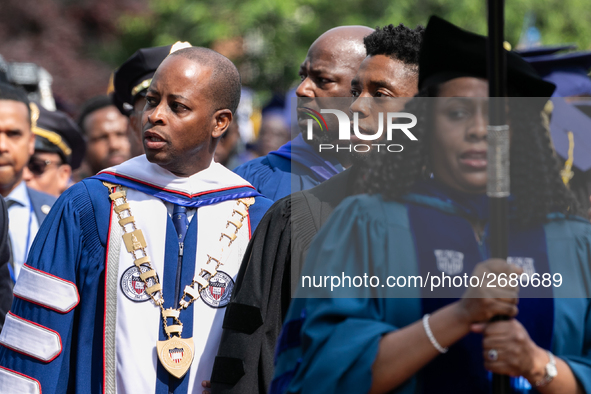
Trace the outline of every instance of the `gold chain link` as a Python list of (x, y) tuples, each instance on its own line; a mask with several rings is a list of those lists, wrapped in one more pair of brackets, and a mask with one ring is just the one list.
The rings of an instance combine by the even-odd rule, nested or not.
[[(213, 257), (208, 254), (208, 259), (205, 265), (209, 265), (211, 261), (216, 261), (216, 266), (212, 271), (202, 268), (197, 277), (196, 275), (190, 285), (185, 287), (183, 294), (179, 302), (179, 307), (175, 309), (171, 308), (168, 309), (178, 311), (177, 316), (170, 316), (181, 329), (179, 337), (183, 326), (180, 320), (180, 312), (188, 307), (198, 298), (200, 293), (209, 286), (209, 281), (215, 274), (220, 265), (224, 265), (219, 259)], [(133, 218), (127, 224), (120, 224), (124, 233), (124, 241), (126, 234), (131, 234), (137, 232), (142, 232), (136, 226), (130, 207), (128, 206), (120, 210), (116, 210), (115, 208), (128, 203), (126, 197), (126, 192), (121, 185), (114, 184), (107, 182), (102, 182), (109, 190), (109, 196), (114, 205), (114, 210), (116, 213), (119, 221), (128, 218)], [(220, 243), (225, 236), (229, 239), (228, 248), (236, 238), (239, 230), (242, 226), (244, 220), (248, 215), (249, 208), (254, 202), (254, 198), (250, 197), (237, 200), (236, 204), (239, 208), (234, 208), (230, 217), (227, 221), (226, 229), (232, 224), (235, 230), (232, 234), (221, 233)], [(144, 290), (153, 301), (160, 308), (164, 331), (169, 339), (172, 337), (168, 330), (168, 326), (166, 314), (164, 307), (164, 300), (161, 288), (150, 293), (146, 290), (150, 287), (147, 279), (152, 278), (156, 284), (151, 287), (159, 285), (158, 275), (154, 275), (146, 278), (140, 278), (144, 284)], [(146, 261), (141, 264), (147, 266), (149, 270), (156, 272), (152, 267), (151, 262), (145, 249), (147, 247), (142, 235), (141, 240), (135, 239), (131, 253), (135, 261), (142, 259)], [(127, 231), (126, 225), (130, 223), (134, 231)], [(237, 223), (234, 217), (235, 213), (239, 215)], [(139, 257), (135, 253), (139, 251), (144, 255)], [(136, 264), (141, 273), (140, 266)], [(126, 240), (126, 246), (130, 249)], [(244, 205), (244, 209), (239, 205)], [(126, 216), (123, 212), (127, 212)], [(188, 300), (184, 299), (188, 296)], [(117, 189), (121, 191), (116, 192)]]

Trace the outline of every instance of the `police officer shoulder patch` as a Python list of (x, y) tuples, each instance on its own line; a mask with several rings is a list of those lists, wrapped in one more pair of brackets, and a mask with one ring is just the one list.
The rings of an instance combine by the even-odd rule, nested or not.
[[(145, 291), (145, 283), (140, 279), (140, 274), (149, 271), (150, 268), (144, 265), (139, 268), (134, 265), (128, 268), (123, 274), (120, 281), (121, 288), (125, 296), (132, 301), (137, 302), (144, 302), (150, 299), (149, 295)], [(149, 286), (153, 286), (156, 282), (153, 277), (147, 280)]]
[(228, 305), (234, 285), (234, 281), (228, 274), (222, 271), (217, 271), (216, 275), (209, 280), (209, 286), (200, 292), (200, 297), (204, 303), (213, 308), (222, 308)]

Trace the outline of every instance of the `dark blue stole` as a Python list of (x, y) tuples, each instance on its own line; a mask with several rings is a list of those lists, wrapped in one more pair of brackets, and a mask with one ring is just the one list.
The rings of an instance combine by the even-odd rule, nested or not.
[[(443, 272), (452, 277), (463, 277), (465, 273), (470, 276), (476, 264), (490, 258), (488, 227), (487, 223), (482, 239), (478, 242), (469, 220), (478, 220), (488, 223), (488, 199), (486, 195), (470, 195), (451, 190), (432, 180), (419, 183), (404, 199), (407, 207), (416, 250), (419, 271), (423, 278), (435, 276), (441, 277)], [(482, 335), (471, 333), (449, 348), (448, 352), (439, 356), (421, 370), (419, 380), (423, 393), (491, 393), (490, 374), (484, 368), (482, 342)], [(554, 310), (551, 287), (545, 288), (541, 286), (535, 289), (531, 287), (520, 289), (519, 314), (517, 318), (525, 328), (534, 342), (542, 348), (550, 349), (552, 342)], [(536, 273), (550, 273), (547, 251), (545, 233), (542, 225), (526, 229), (518, 227), (510, 217), (509, 242), (509, 259), (519, 262), (532, 262)], [(450, 288), (446, 281), (447, 288), (430, 293), (430, 287), (422, 289), (422, 313), (431, 313), (460, 298), (467, 288)], [(522, 378), (511, 378), (516, 393), (532, 393), (537, 392)]]
[[(177, 308), (185, 286), (190, 285), (195, 274), (197, 242), (186, 242), (183, 256), (179, 263), (179, 248), (178, 236), (170, 215), (167, 219), (165, 250), (165, 260), (163, 277), (159, 278), (167, 284), (163, 286), (164, 308)], [(169, 374), (158, 360), (157, 368), (156, 394), (188, 393), (190, 372), (179, 379)], [(185, 338), (193, 337), (194, 302), (179, 315), (183, 325), (183, 332), (181, 336)], [(189, 224), (185, 240), (197, 240), (198, 226), (198, 214), (196, 211)], [(181, 264), (180, 292), (177, 296), (175, 289), (178, 263)], [(167, 339), (163, 326), (160, 324), (159, 340), (163, 341)], [(168, 325), (174, 324), (172, 319), (167, 319)], [(201, 382), (195, 382), (196, 387), (200, 387)], [(198, 363), (199, 359), (195, 359), (192, 363)]]

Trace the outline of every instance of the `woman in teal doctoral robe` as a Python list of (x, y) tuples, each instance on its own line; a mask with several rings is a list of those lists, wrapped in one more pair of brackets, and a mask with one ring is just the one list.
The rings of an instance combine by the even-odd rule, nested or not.
[[(416, 113), (419, 121), (413, 131), (419, 141), (399, 154), (385, 154), (371, 165), (362, 181), (370, 194), (348, 198), (337, 208), (310, 247), (297, 296), (291, 306), (277, 346), (276, 370), (271, 392), (310, 393), (489, 393), (491, 373), (510, 375), (513, 389), (520, 393), (591, 393), (591, 223), (573, 214), (577, 204), (562, 182), (542, 111), (545, 100), (509, 98), (508, 114), (511, 131), (511, 190), (509, 217), (509, 262), (489, 258), (488, 231), (488, 202), (486, 194), (488, 85), (485, 62), (485, 38), (464, 31), (434, 16), (425, 30), (419, 65), (419, 96), (408, 104), (407, 112)], [(544, 82), (516, 54), (507, 53), (509, 92), (512, 97), (550, 97), (554, 86)], [(503, 274), (523, 279), (521, 286), (507, 287), (488, 279)], [(509, 320), (489, 322), (496, 315), (509, 316)], [(450, 284), (434, 286), (447, 275)], [(326, 277), (329, 284), (318, 287), (318, 283)]]

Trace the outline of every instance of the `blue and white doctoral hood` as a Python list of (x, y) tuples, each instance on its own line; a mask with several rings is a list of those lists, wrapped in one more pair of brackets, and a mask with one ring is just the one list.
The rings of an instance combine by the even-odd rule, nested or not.
[(149, 162), (144, 154), (116, 166), (105, 169), (93, 177), (100, 180), (118, 184), (151, 195), (164, 201), (185, 206), (189, 208), (197, 208), (219, 202), (241, 198), (261, 196), (251, 184), (239, 176), (218, 163), (212, 162), (209, 167), (189, 177), (180, 177), (175, 175), (156, 164)]

